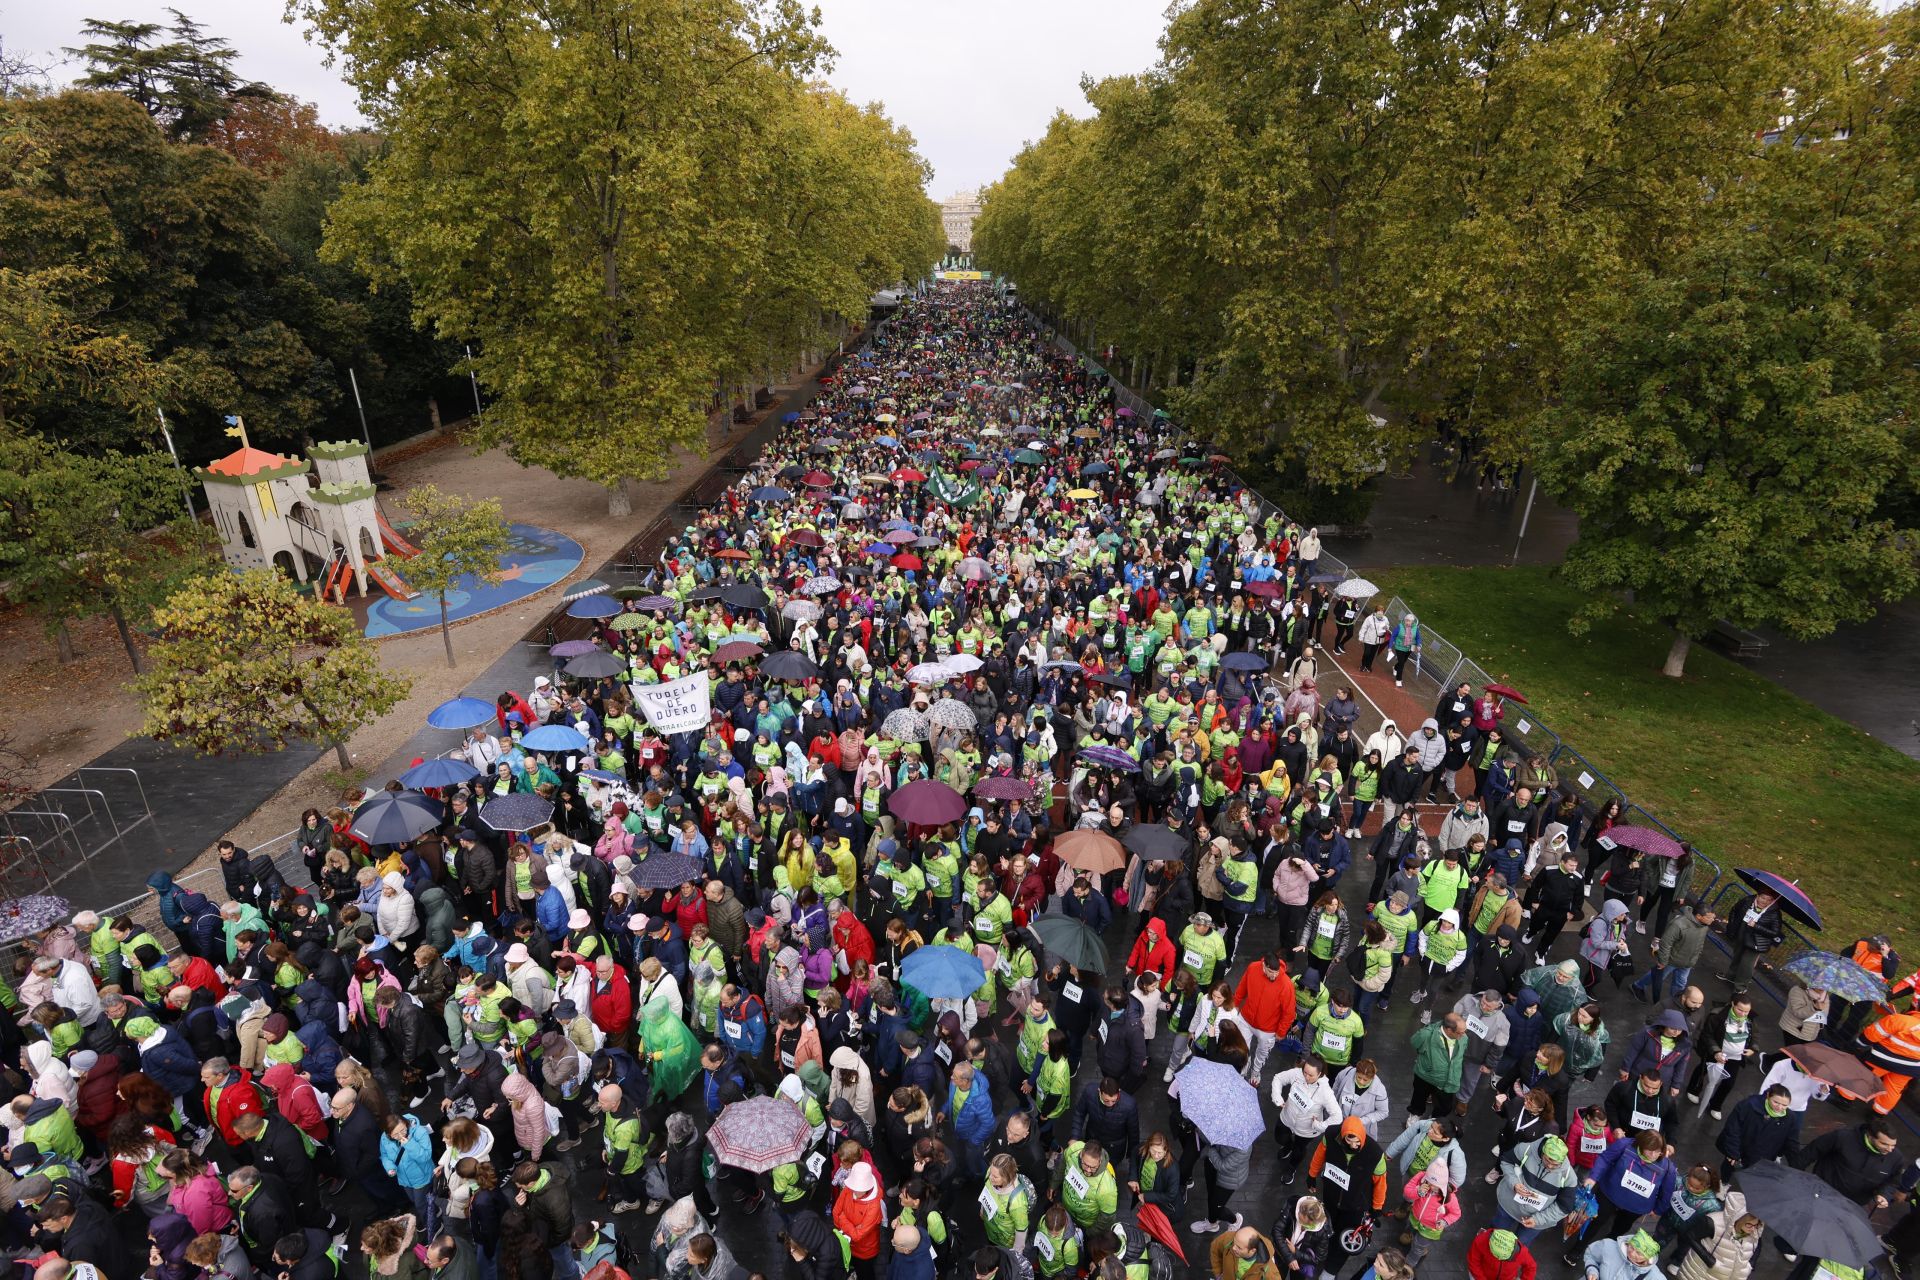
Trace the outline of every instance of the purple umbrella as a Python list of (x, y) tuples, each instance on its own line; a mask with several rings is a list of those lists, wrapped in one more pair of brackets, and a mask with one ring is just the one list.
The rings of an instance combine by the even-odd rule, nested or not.
[(1682, 844), (1671, 836), (1654, 828), (1627, 824), (1621, 824), (1608, 829), (1600, 839), (1612, 841), (1615, 845), (1638, 851), (1651, 856), (1666, 858), (1680, 858), (1684, 852)]
[(992, 775), (978, 780), (972, 789), (975, 798), (1003, 801), (1020, 800), (1024, 801), (1034, 799), (1035, 791), (1031, 784), (1019, 778), (1001, 775)]
[(1227, 1063), (1195, 1058), (1176, 1075), (1169, 1093), (1177, 1098), (1181, 1114), (1213, 1145), (1248, 1148), (1265, 1132), (1258, 1091), (1244, 1080), (1237, 1069)]
[(1759, 869), (1744, 868), (1737, 871), (1738, 876), (1755, 889), (1778, 895), (1782, 908), (1816, 930), (1823, 929), (1823, 924), (1819, 910), (1807, 895), (1795, 882), (1787, 880), (1774, 873)]
[(923, 779), (908, 784), (894, 791), (888, 799), (888, 809), (895, 817), (914, 825), (935, 826), (948, 822), (957, 822), (965, 816), (968, 806), (964, 797), (950, 786), (935, 779)]
[(1127, 752), (1116, 747), (1100, 745), (1083, 749), (1079, 754), (1082, 759), (1102, 767), (1128, 772), (1139, 772), (1139, 762)]
[(550, 656), (564, 660), (582, 656), (599, 651), (599, 647), (594, 642), (586, 640), (571, 640), (558, 643), (550, 648)]

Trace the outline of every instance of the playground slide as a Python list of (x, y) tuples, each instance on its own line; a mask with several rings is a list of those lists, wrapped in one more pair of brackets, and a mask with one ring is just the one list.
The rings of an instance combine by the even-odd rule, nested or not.
[(323, 595), (338, 602), (344, 602), (348, 586), (353, 582), (353, 565), (343, 558), (336, 569), (329, 574)]
[(418, 597), (419, 592), (413, 589), (385, 560), (368, 564), (366, 570), (368, 577), (390, 596), (399, 601), (409, 601)]
[(383, 543), (390, 553), (404, 557), (413, 557), (419, 554), (418, 549), (401, 537), (388, 521), (383, 511), (376, 511), (376, 516)]

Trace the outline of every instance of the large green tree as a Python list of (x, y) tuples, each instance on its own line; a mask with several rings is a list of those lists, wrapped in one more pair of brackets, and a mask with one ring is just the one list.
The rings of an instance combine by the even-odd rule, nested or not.
[[(447, 339), (476, 341), (473, 368), (493, 399), (478, 438), (508, 447), (519, 460), (607, 485), (614, 512), (627, 510), (626, 478), (664, 475), (676, 448), (702, 448), (714, 393), (729, 374), (763, 366), (769, 344), (810, 314), (864, 303), (837, 273), (817, 271), (826, 241), (813, 237), (804, 214), (775, 206), (792, 180), (883, 145), (871, 129), (857, 153), (794, 146), (794, 116), (810, 109), (802, 84), (826, 54), (811, 17), (789, 0), (564, 0), (535, 7), (513, 0), (422, 8), (408, 0), (299, 0), (297, 6), (337, 53), (387, 144), (364, 185), (347, 191), (332, 210), (327, 254), (375, 278), (411, 286), (417, 317)], [(899, 226), (892, 209), (921, 202), (907, 241), (861, 257), (857, 277), (868, 290), (924, 268), (930, 212), (913, 165), (889, 162), (886, 228)], [(805, 193), (813, 219), (844, 221), (824, 183)], [(842, 111), (815, 102), (812, 128), (853, 126)]]
[(171, 24), (88, 19), (81, 25), (87, 44), (66, 50), (86, 64), (77, 82), (84, 87), (117, 92), (140, 104), (175, 140), (204, 141), (241, 102), (273, 100), (278, 96), (265, 84), (242, 80), (232, 68), (238, 52), (178, 10), (170, 8)]
[(389, 712), (408, 694), (410, 679), (382, 669), (378, 648), (361, 633), (349, 610), (320, 601), (270, 569), (238, 573), (217, 572), (187, 584), (155, 612), (156, 638), (150, 650), (150, 668), (132, 683), (144, 704), (143, 731), (158, 740), (179, 743), (204, 754), (247, 754), (276, 751), (296, 740), (332, 747), (343, 772), (353, 767), (345, 746), (353, 733)]

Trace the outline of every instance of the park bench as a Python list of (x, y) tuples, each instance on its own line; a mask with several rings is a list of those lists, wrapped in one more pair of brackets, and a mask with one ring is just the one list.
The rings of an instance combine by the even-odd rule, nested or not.
[(1736, 626), (1723, 620), (1715, 620), (1701, 640), (1707, 644), (1731, 656), (1742, 659), (1752, 659), (1761, 656), (1769, 641), (1753, 632)]

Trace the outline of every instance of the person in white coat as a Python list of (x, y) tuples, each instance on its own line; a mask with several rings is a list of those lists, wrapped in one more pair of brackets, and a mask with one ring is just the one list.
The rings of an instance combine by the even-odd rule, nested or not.
[(403, 952), (411, 949), (407, 945), (418, 931), (419, 925), (415, 902), (405, 886), (405, 877), (399, 872), (388, 872), (382, 879), (381, 895), (376, 910), (376, 919), (379, 931), (397, 948)]
[(532, 958), (525, 943), (517, 943), (508, 949), (505, 958), (505, 970), (514, 996), (537, 1016), (544, 1016), (554, 1001), (552, 986), (547, 974)]
[(49, 982), (51, 987), (50, 998), (60, 1006), (72, 1012), (83, 1027), (90, 1027), (100, 1016), (101, 1004), (98, 992), (87, 966), (79, 961), (43, 955), (34, 962), (33, 971), (35, 975)]
[(1343, 1115), (1333, 1087), (1327, 1079), (1324, 1065), (1319, 1058), (1309, 1055), (1299, 1066), (1276, 1074), (1271, 1083), (1271, 1099), (1279, 1111), (1274, 1137), (1279, 1147), (1278, 1164), (1285, 1172), (1284, 1183), (1291, 1184), (1304, 1155)]
[(1404, 753), (1407, 741), (1392, 718), (1384, 718), (1379, 728), (1365, 740), (1362, 746), (1362, 756), (1378, 749), (1382, 763), (1399, 759)]

